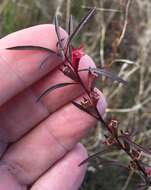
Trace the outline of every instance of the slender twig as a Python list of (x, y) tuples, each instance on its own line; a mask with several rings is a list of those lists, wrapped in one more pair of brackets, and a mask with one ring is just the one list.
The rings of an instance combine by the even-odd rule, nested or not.
[[(97, 6), (96, 10), (98, 11), (105, 12), (110, 12), (121, 13), (123, 11), (119, 10), (113, 9), (102, 8), (98, 8)], [(82, 6), (82, 8), (87, 9), (92, 9), (92, 7), (86, 6)]]
[(123, 190), (127, 190), (130, 182), (133, 176), (134, 172), (132, 171), (130, 171), (129, 175), (122, 189)]
[(118, 41), (117, 47), (120, 45), (123, 39), (126, 32), (126, 30), (128, 23), (128, 15), (131, 2), (131, 0), (128, 0), (126, 7), (125, 14), (125, 19), (123, 28), (122, 32)]

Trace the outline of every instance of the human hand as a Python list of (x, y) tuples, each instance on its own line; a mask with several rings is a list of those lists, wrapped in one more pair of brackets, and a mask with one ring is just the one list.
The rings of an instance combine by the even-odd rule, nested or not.
[[(69, 102), (74, 99), (80, 99), (84, 93), (78, 85), (71, 86), (57, 90), (45, 97), (40, 102), (36, 102), (37, 97), (47, 88), (52, 85), (61, 82), (72, 82), (70, 79), (57, 70), (57, 66), (61, 63), (57, 57), (51, 57), (48, 64), (39, 70), (39, 65), (48, 53), (46, 52), (34, 50), (30, 51), (13, 51), (7, 50), (4, 48), (21, 45), (37, 45), (49, 48), (57, 52), (56, 47), (57, 39), (53, 25), (40, 25), (13, 33), (0, 40), (0, 116), (0, 153), (1, 157), (0, 164), (0, 190), (52, 190), (74, 190), (78, 189), (83, 179), (86, 169), (86, 164), (78, 168), (78, 164), (87, 157), (86, 151), (82, 145), (77, 144), (81, 138), (85, 136), (89, 129), (95, 126), (96, 122), (94, 118), (78, 109)], [(86, 55), (80, 59), (79, 68), (94, 66), (93, 61)], [(102, 99), (101, 110), (103, 116), (106, 106), (105, 98), (100, 91), (100, 98)], [(81, 76), (82, 80), (87, 84), (87, 74), (85, 71)], [(66, 32), (61, 29), (61, 33), (64, 38), (68, 38)]]

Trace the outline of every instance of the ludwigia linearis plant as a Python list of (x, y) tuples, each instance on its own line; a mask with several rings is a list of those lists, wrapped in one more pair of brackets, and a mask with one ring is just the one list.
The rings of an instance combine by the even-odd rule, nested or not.
[[(143, 190), (147, 189), (151, 184), (151, 168), (148, 164), (144, 162), (142, 157), (147, 154), (147, 155), (151, 155), (151, 151), (144, 147), (135, 143), (133, 140), (133, 136), (135, 135), (132, 130), (128, 130), (124, 131), (119, 129), (119, 124), (118, 120), (114, 119), (107, 121), (102, 117), (99, 111), (98, 96), (97, 92), (95, 89), (95, 85), (97, 80), (99, 76), (103, 76), (120, 83), (127, 84), (127, 82), (115, 75), (107, 69), (103, 68), (91, 68), (79, 69), (79, 62), (81, 58), (85, 55), (84, 48), (82, 45), (78, 48), (73, 48), (72, 42), (75, 37), (93, 16), (96, 12), (96, 8), (92, 8), (88, 13), (81, 21), (75, 29), (73, 29), (73, 25), (72, 16), (70, 16), (68, 28), (68, 32), (69, 36), (65, 43), (63, 38), (61, 37), (60, 30), (57, 17), (55, 17), (55, 29), (58, 40), (56, 45), (58, 49), (58, 53), (48, 48), (38, 46), (34, 46), (30, 45), (22, 46), (8, 47), (7, 50), (16, 50), (20, 51), (27, 50), (39, 50), (48, 52), (48, 56), (44, 59), (40, 65), (40, 69), (46, 64), (50, 57), (54, 54), (63, 60), (61, 66), (60, 64), (59, 70), (64, 73), (67, 77), (71, 78), (73, 82), (68, 83), (64, 82), (51, 86), (43, 92), (37, 100), (38, 101), (49, 93), (60, 88), (64, 88), (67, 86), (80, 84), (86, 94), (81, 102), (72, 101), (73, 105), (100, 121), (106, 130), (105, 141), (106, 148), (90, 156), (85, 160), (79, 164), (79, 168), (83, 164), (99, 155), (101, 160), (108, 165), (122, 165), (120, 161), (114, 160), (109, 161), (100, 157), (108, 152), (117, 151), (123, 151), (129, 157), (130, 161), (127, 168), (134, 171), (139, 174), (142, 178), (142, 182), (138, 188), (138, 189)], [(89, 81), (90, 85), (86, 86), (80, 76), (80, 72), (88, 72)]]

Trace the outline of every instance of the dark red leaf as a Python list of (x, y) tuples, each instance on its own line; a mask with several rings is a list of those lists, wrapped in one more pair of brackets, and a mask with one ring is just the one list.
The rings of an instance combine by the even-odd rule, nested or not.
[[(121, 167), (127, 169), (127, 166), (123, 163), (118, 160), (108, 159), (98, 156), (100, 155), (98, 153), (97, 157), (99, 160), (99, 164), (100, 164), (107, 167)], [(78, 165), (80, 166), (83, 164)]]
[(147, 154), (151, 155), (151, 151), (148, 149), (142, 146), (135, 143), (136, 142), (131, 141), (131, 139), (126, 136), (121, 136), (117, 137), (120, 138), (127, 142), (128, 144), (136, 149), (141, 151)]
[(51, 57), (52, 55), (51, 54), (47, 56), (40, 64), (40, 68), (42, 68), (46, 63), (47, 65), (47, 63)]
[(66, 86), (78, 84), (79, 83), (58, 83), (60, 84), (56, 84), (52, 86), (47, 89), (38, 97), (37, 102), (43, 97), (47, 95), (51, 92), (59, 88), (62, 88)]
[(76, 34), (80, 32), (80, 31), (85, 25), (94, 15), (96, 11), (96, 8), (94, 8), (90, 10), (86, 16), (82, 18), (82, 19), (78, 25), (69, 37), (67, 43), (67, 50), (68, 48), (70, 43), (76, 35)]
[(93, 154), (89, 156), (87, 157), (89, 158), (87, 158), (81, 162), (78, 166), (81, 166), (86, 163), (90, 160), (98, 156), (99, 154), (99, 156), (106, 152), (106, 150), (102, 150), (104, 151), (100, 151)]
[(103, 153), (103, 155), (107, 153), (115, 151), (113, 150), (115, 149), (110, 147), (101, 151), (99, 151), (89, 156), (87, 157), (89, 158), (87, 158), (80, 163), (79, 166), (80, 166), (86, 163), (90, 160), (98, 156), (101, 156)]
[[(68, 27), (68, 31), (69, 37), (73, 31), (73, 19), (72, 15), (70, 15)], [(67, 51), (67, 56), (68, 54), (70, 61), (72, 58), (72, 46), (69, 44)]]
[(73, 32), (73, 19), (72, 15), (70, 15), (68, 27), (68, 31), (69, 37)]
[(119, 83), (127, 84), (127, 81), (126, 81), (121, 78), (117, 76), (111, 72), (105, 69), (93, 68), (85, 68), (87, 69), (83, 69), (79, 70), (79, 72), (84, 71), (88, 71), (93, 72), (97, 74), (105, 76), (109, 78), (114, 81), (121, 82)]
[(8, 50), (34, 50), (47, 51), (47, 52), (55, 54), (59, 56), (56, 52), (48, 48), (43, 47), (39, 46), (29, 45), (26, 45), (22, 46), (16, 46), (5, 48)]
[[(57, 48), (59, 46), (59, 42), (57, 42), (56, 45)], [(62, 38), (61, 41), (62, 42), (66, 39)]]
[(62, 59), (65, 60), (65, 53), (62, 43), (62, 39), (60, 34), (60, 30), (58, 22), (58, 18), (59, 17), (55, 16), (55, 29), (58, 40), (59, 51), (60, 51)]
[[(41, 62), (39, 67), (41, 68), (49, 62), (50, 58), (53, 58), (57, 56), (54, 54), (52, 56), (51, 52), (49, 55), (48, 53), (48, 56), (44, 58), (45, 59)], [(58, 62), (60, 58), (60, 64), (63, 63), (61, 57), (60, 56), (58, 57), (57, 55)]]

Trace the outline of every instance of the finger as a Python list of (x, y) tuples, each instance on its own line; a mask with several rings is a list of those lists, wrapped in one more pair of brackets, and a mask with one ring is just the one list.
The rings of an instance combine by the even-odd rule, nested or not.
[[(0, 40), (0, 91), (4, 93), (0, 93), (0, 105), (7, 101), (9, 99), (16, 94), (29, 86), (33, 83), (38, 80), (47, 73), (52, 70), (58, 65), (59, 65), (61, 61), (57, 56), (52, 56), (49, 61), (49, 64), (42, 69), (38, 69), (40, 64), (48, 54), (48, 52), (40, 51), (24, 51), (6, 50), (5, 48), (22, 45), (33, 45), (40, 46), (52, 49), (52, 50), (57, 51), (56, 45), (57, 41), (57, 38), (54, 25), (39, 25), (16, 32), (9, 35), (5, 37)], [(65, 31), (61, 29), (62, 38), (67, 38), (67, 35)]]
[(0, 189), (3, 190), (27, 190), (26, 186), (19, 183), (16, 179), (12, 174), (8, 172), (8, 168), (4, 165), (0, 165), (0, 178), (1, 176), (0, 180), (1, 184), (0, 182)]
[[(62, 82), (74, 82), (70, 78), (66, 77), (61, 71), (55, 70), (30, 87), (19, 94), (13, 98), (5, 104), (0, 108), (0, 124), (1, 122), (0, 131), (0, 142), (5, 144), (9, 142), (14, 142), (20, 138), (28, 131), (38, 123), (46, 118), (51, 113), (52, 113), (58, 109), (72, 100), (82, 95), (83, 91), (79, 84), (74, 85), (60, 89), (58, 89), (50, 94), (43, 98), (42, 98), (40, 102), (36, 102), (36, 100), (41, 94), (44, 90), (53, 85)], [(89, 67), (93, 67), (95, 66), (90, 57), (84, 56), (80, 63), (80, 67), (86, 66)], [(85, 84), (87, 83), (87, 74), (88, 73), (84, 72), (80, 74)]]
[(62, 88), (63, 89), (56, 89), (56, 91), (52, 92), (46, 97), (45, 97), (38, 102), (37, 101), (38, 98), (44, 90), (53, 85), (62, 82), (73, 82), (68, 78), (64, 76), (61, 72), (57, 71), (56, 71), (52, 73), (52, 74), (45, 77), (40, 81), (16, 96), (9, 101), (1, 107), (0, 108), (0, 120), (1, 124), (0, 129), (0, 141), (3, 142), (8, 143), (13, 142), (17, 140), (22, 137), (25, 133), (32, 129), (37, 124), (49, 116), (49, 114), (53, 113), (54, 112), (62, 106), (78, 96), (82, 95), (83, 92), (79, 85), (74, 85)]
[(54, 190), (78, 190), (81, 185), (82, 182), (86, 171), (87, 166), (86, 164), (80, 167), (78, 166), (80, 162), (84, 160), (87, 156), (86, 150), (85, 149), (82, 145), (78, 144), (77, 146), (62, 159), (58, 162), (47, 172), (32, 186), (31, 190), (47, 190), (45, 189)]
[(2, 159), (2, 161), (7, 165), (9, 169), (16, 177), (21, 184), (30, 184), (34, 182), (37, 178), (49, 168), (58, 160), (61, 158), (79, 142), (87, 133), (89, 129), (93, 127), (96, 123), (96, 122), (91, 116), (84, 112), (78, 109), (72, 104), (69, 104), (64, 107), (51, 115), (48, 119), (43, 122), (31, 132), (15, 144), (11, 146)]

